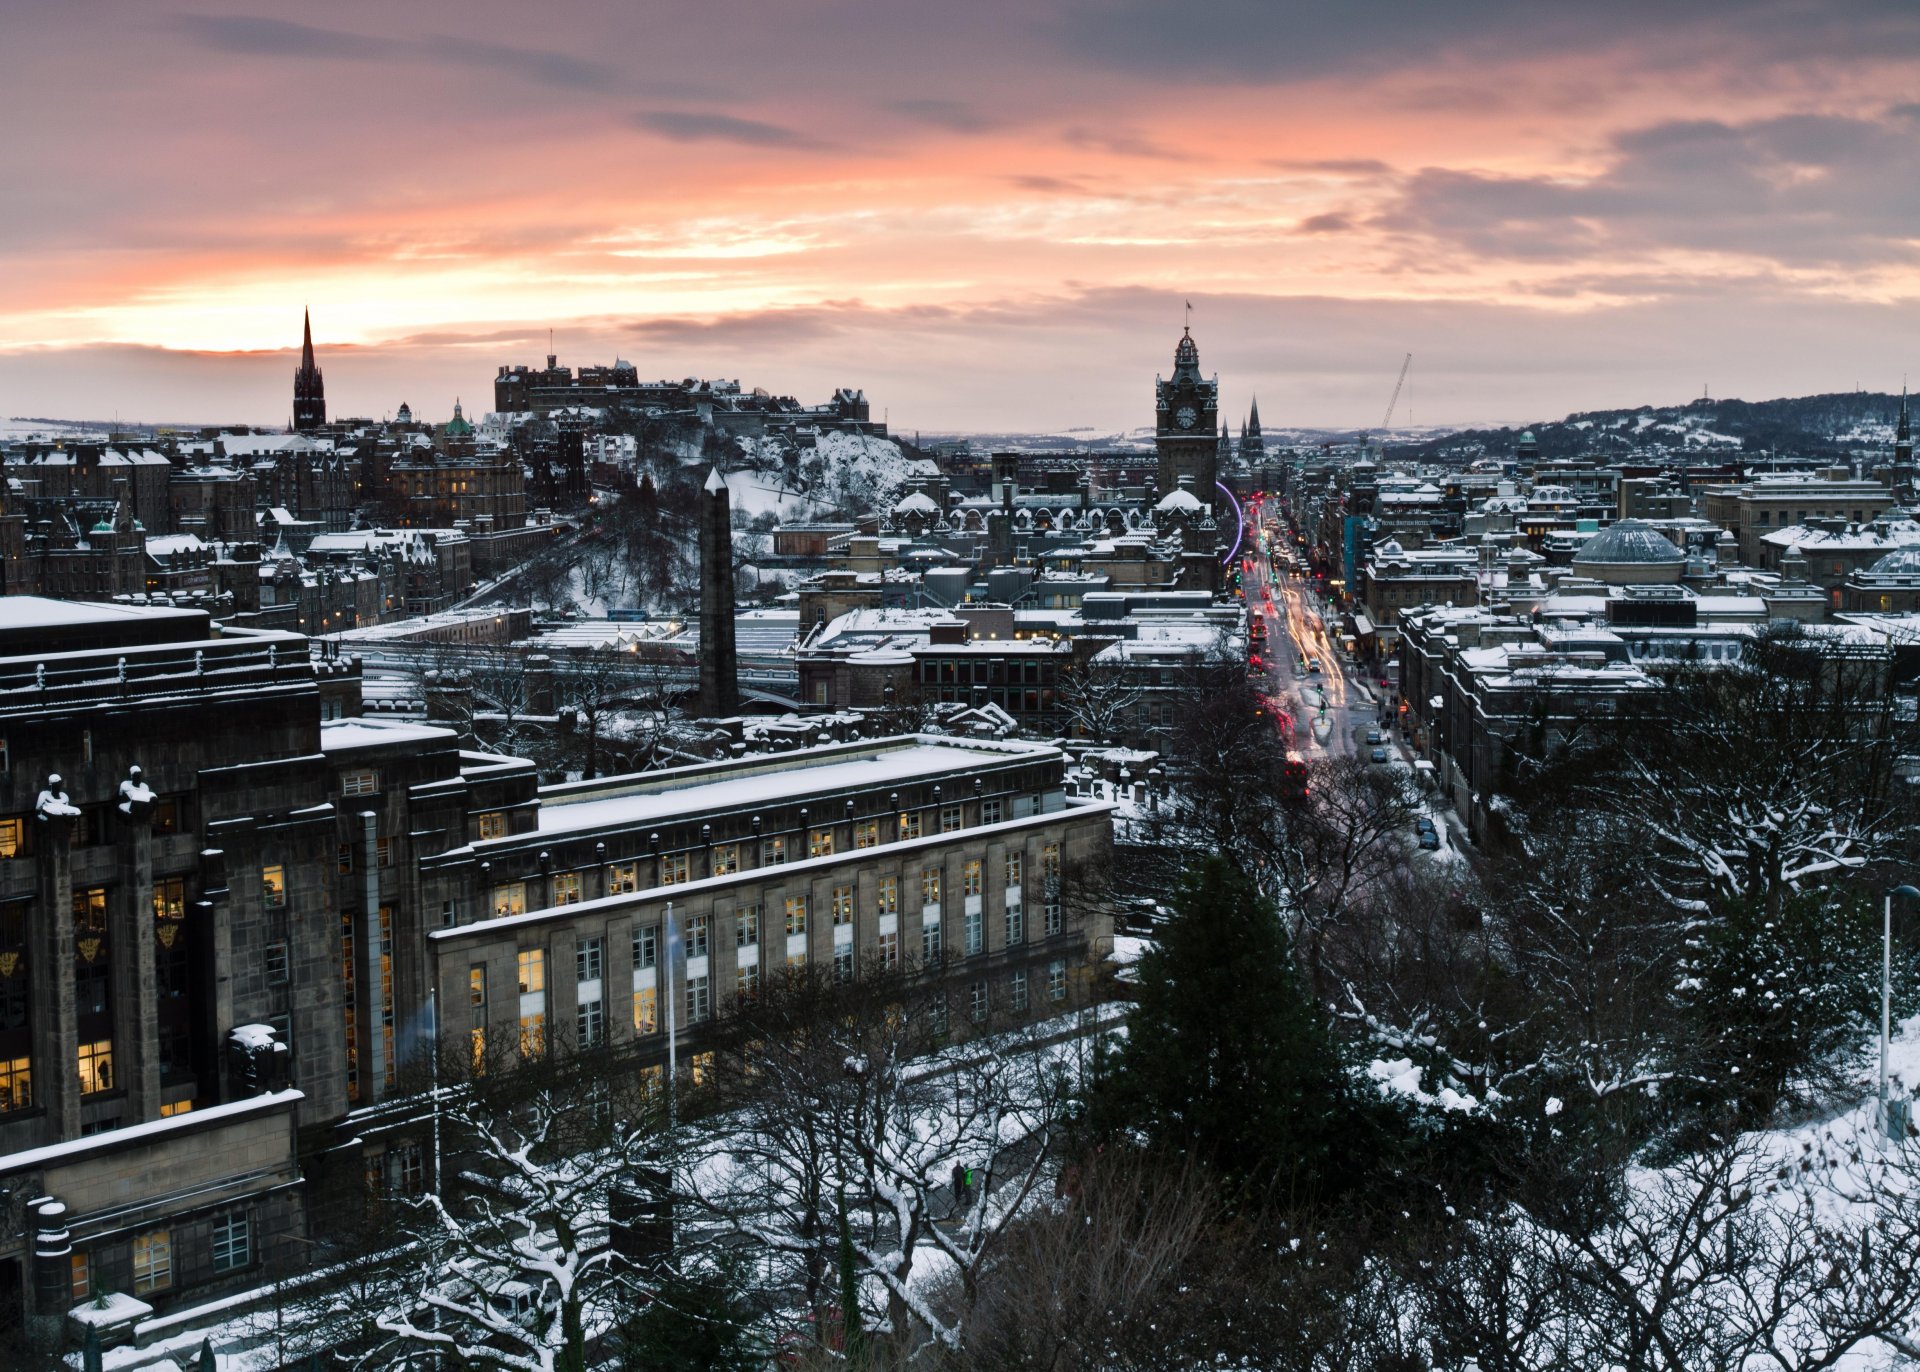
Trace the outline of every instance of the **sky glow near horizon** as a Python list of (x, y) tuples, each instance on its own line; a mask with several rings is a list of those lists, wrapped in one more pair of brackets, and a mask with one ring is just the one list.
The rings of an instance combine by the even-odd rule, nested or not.
[(978, 0), (963, 6), (884, 0), (549, 5), (338, 2), (298, 12), (260, 4), (31, 6), (12, 0), (0, 175), (0, 415), (285, 423), (302, 306), (310, 306), (333, 414), (486, 410), (497, 365), (539, 362), (551, 327), (563, 363), (633, 360), (643, 376), (724, 376), (817, 403), (837, 385), (859, 385), (900, 431), (1124, 429), (1150, 422), (1152, 375), (1168, 370), (1184, 307), (1235, 426), (1255, 393), (1268, 427), (1377, 425), (1404, 353), (1414, 353), (1410, 420), (1418, 425), (1533, 419), (1607, 405), (1897, 386), (1913, 365), (1920, 285), (1920, 10), (1903, 1), (1712, 0), (1577, 7), (1499, 0), (1338, 7), (1296, 0)]

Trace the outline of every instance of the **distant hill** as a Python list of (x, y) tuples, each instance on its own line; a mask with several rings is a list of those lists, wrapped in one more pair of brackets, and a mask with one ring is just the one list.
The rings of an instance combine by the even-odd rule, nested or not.
[(1432, 459), (1465, 455), (1511, 456), (1524, 429), (1531, 427), (1543, 458), (1567, 458), (1596, 454), (1620, 460), (1639, 452), (1654, 457), (1685, 449), (1701, 455), (1772, 452), (1790, 456), (1843, 458), (1853, 451), (1891, 449), (1900, 400), (1899, 395), (1860, 391), (1750, 402), (1737, 399), (1699, 399), (1680, 405), (1582, 412), (1528, 426), (1492, 429), (1464, 429), (1415, 443), (1386, 442), (1389, 456)]

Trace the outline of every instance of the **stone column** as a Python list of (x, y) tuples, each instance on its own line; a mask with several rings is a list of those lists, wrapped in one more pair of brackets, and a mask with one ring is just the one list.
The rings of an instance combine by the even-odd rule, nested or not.
[(71, 1240), (66, 1221), (67, 1206), (58, 1200), (46, 1199), (35, 1205), (32, 1220), (32, 1312), (29, 1322), (29, 1339), (37, 1348), (58, 1349), (64, 1341), (66, 1312), (75, 1304), (72, 1294)]
[(702, 498), (698, 533), (701, 589), (700, 634), (698, 648), (699, 689), (698, 709), (706, 717), (737, 715), (740, 706), (735, 629), (735, 600), (729, 491), (717, 468), (711, 470)]
[(80, 1135), (80, 1093), (74, 973), (75, 951), (71, 882), (72, 838), (77, 811), (67, 804), (57, 775), (51, 776), (36, 808), (34, 839), (38, 880), (38, 907), (29, 938), (30, 986), (35, 1024), (33, 1075), (34, 1099), (46, 1109), (55, 1140), (64, 1141)]
[[(161, 1096), (155, 1028), (157, 1008), (156, 930), (153, 871), (152, 797), (135, 766), (120, 787), (118, 839), (120, 869), (125, 875), (109, 908), (109, 943), (112, 973), (116, 1083), (127, 1092), (130, 1109), (125, 1121), (130, 1124), (158, 1118)], [(176, 936), (185, 937), (184, 928), (176, 925)]]

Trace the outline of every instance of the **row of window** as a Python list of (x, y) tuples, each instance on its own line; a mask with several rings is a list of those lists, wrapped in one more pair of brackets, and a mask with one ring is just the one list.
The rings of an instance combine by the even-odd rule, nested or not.
[[(170, 1291), (176, 1282), (175, 1241), (173, 1230), (161, 1228), (136, 1235), (132, 1240), (131, 1257), (132, 1290), (134, 1295), (143, 1296)], [(231, 1211), (216, 1217), (210, 1225), (209, 1246), (212, 1269), (218, 1275), (243, 1270), (254, 1265), (255, 1254), (248, 1212)], [(70, 1258), (71, 1294), (76, 1301), (95, 1296), (95, 1274), (89, 1253), (76, 1250)]]
[[(576, 939), (576, 1045), (585, 1049), (606, 1043), (605, 993), (606, 941), (602, 935)], [(519, 1043), (521, 1056), (538, 1056), (546, 1050), (546, 950), (525, 948), (517, 953), (516, 990), (520, 998)], [(473, 1043), (476, 1065), (484, 1062), (488, 999), (487, 966), (476, 963), (469, 968), (469, 1001), (474, 1020)], [(712, 974), (686, 975), (684, 985), (685, 1023), (704, 1023), (713, 1013)], [(646, 985), (632, 990), (632, 1019), (636, 1036), (652, 1035), (661, 1029), (659, 987)], [(661, 939), (660, 925), (650, 924), (633, 929), (631, 956), (635, 972), (658, 968)], [(758, 945), (761, 906), (742, 906), (735, 916), (736, 945), (743, 948)], [(703, 915), (689, 919), (685, 936), (688, 958), (708, 956), (712, 917)], [(880, 933), (873, 950), (880, 968), (894, 971), (900, 964), (898, 930)], [(985, 917), (976, 910), (964, 916), (964, 934), (969, 957), (985, 952)], [(758, 993), (761, 973), (758, 959), (736, 967), (735, 996), (747, 999)], [(855, 945), (851, 941), (834, 945), (833, 964), (836, 977), (849, 981), (855, 972)], [(922, 929), (922, 956), (931, 963), (942, 956), (941, 926), (931, 922)], [(1005, 911), (1006, 933), (1009, 945), (1026, 941), (1024, 910), (1016, 905)], [(1056, 1002), (1065, 998), (1065, 959), (1050, 963), (1049, 997)], [(1027, 1009), (1026, 972), (1020, 971), (1010, 992), (1010, 1009)], [(1061, 933), (1064, 919), (1057, 901), (1046, 906), (1047, 933)], [(806, 954), (794, 951), (784, 958), (788, 968), (805, 966)], [(794, 901), (789, 900), (789, 932), (794, 932)]]
[[(558, 872), (549, 878), (548, 904), (555, 907), (579, 903), (587, 898), (584, 870)], [(527, 882), (515, 881), (494, 888), (492, 903), (496, 918), (527, 913)], [(693, 879), (691, 853), (667, 853), (658, 858), (660, 886), (685, 884)], [(606, 894), (629, 894), (640, 890), (638, 861), (609, 864), (606, 869)], [(731, 875), (739, 872), (739, 843), (715, 845), (710, 861), (711, 875)], [(984, 859), (968, 859), (963, 866), (963, 894), (981, 895), (984, 883)], [(1012, 852), (1004, 855), (1002, 875), (1007, 888), (1023, 885), (1024, 853)], [(929, 866), (921, 871), (923, 905), (938, 903), (942, 868)], [(784, 837), (763, 840), (763, 867), (786, 863)], [(1041, 861), (1042, 876), (1057, 881), (1060, 869), (1058, 843), (1044, 845)], [(836, 918), (834, 923), (851, 922), (852, 886), (835, 887), (834, 907), (837, 916), (844, 905), (846, 919)], [(897, 908), (891, 895), (897, 878), (882, 877), (881, 913)], [(810, 856), (832, 855), (832, 830), (814, 831), (814, 837), (825, 835), (824, 845)], [(804, 932), (805, 897), (798, 897), (802, 911), (799, 929), (789, 927), (788, 933)], [(915, 822), (913, 837), (918, 837), (918, 815), (901, 816), (903, 826), (909, 818)]]
[[(736, 841), (709, 845), (706, 873), (695, 873), (693, 849), (659, 855), (657, 886), (685, 884), (700, 875), (721, 876), (739, 873), (745, 844)], [(799, 848), (800, 838), (778, 835), (760, 840), (760, 867), (784, 865)], [(607, 865), (607, 894), (629, 893), (639, 889), (639, 859)], [(576, 870), (553, 875), (551, 904), (563, 905), (584, 899), (584, 872)], [(830, 857), (838, 851), (836, 826), (806, 829), (804, 837), (807, 858)], [(853, 851), (881, 846), (883, 820), (868, 819), (851, 823)], [(921, 812), (911, 811), (894, 816), (891, 825), (900, 840), (919, 839), (923, 833)], [(503, 837), (507, 831), (504, 812), (487, 812), (476, 817), (481, 839)], [(938, 810), (939, 833), (955, 832), (965, 828), (963, 805), (949, 805)], [(1005, 804), (1000, 798), (980, 801), (983, 826), (1004, 822)], [(496, 899), (496, 914), (524, 913), (524, 883), (512, 883), (502, 891), (520, 890), (521, 908), (513, 909)]]

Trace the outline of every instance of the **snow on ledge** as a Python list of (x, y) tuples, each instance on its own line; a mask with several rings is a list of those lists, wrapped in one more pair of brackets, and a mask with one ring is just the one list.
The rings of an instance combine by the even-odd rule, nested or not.
[(214, 1125), (289, 1106), (305, 1098), (302, 1091), (290, 1088), (118, 1129), (0, 1156), (0, 1176), (55, 1164), (92, 1153), (163, 1141), (174, 1135), (187, 1135)]

